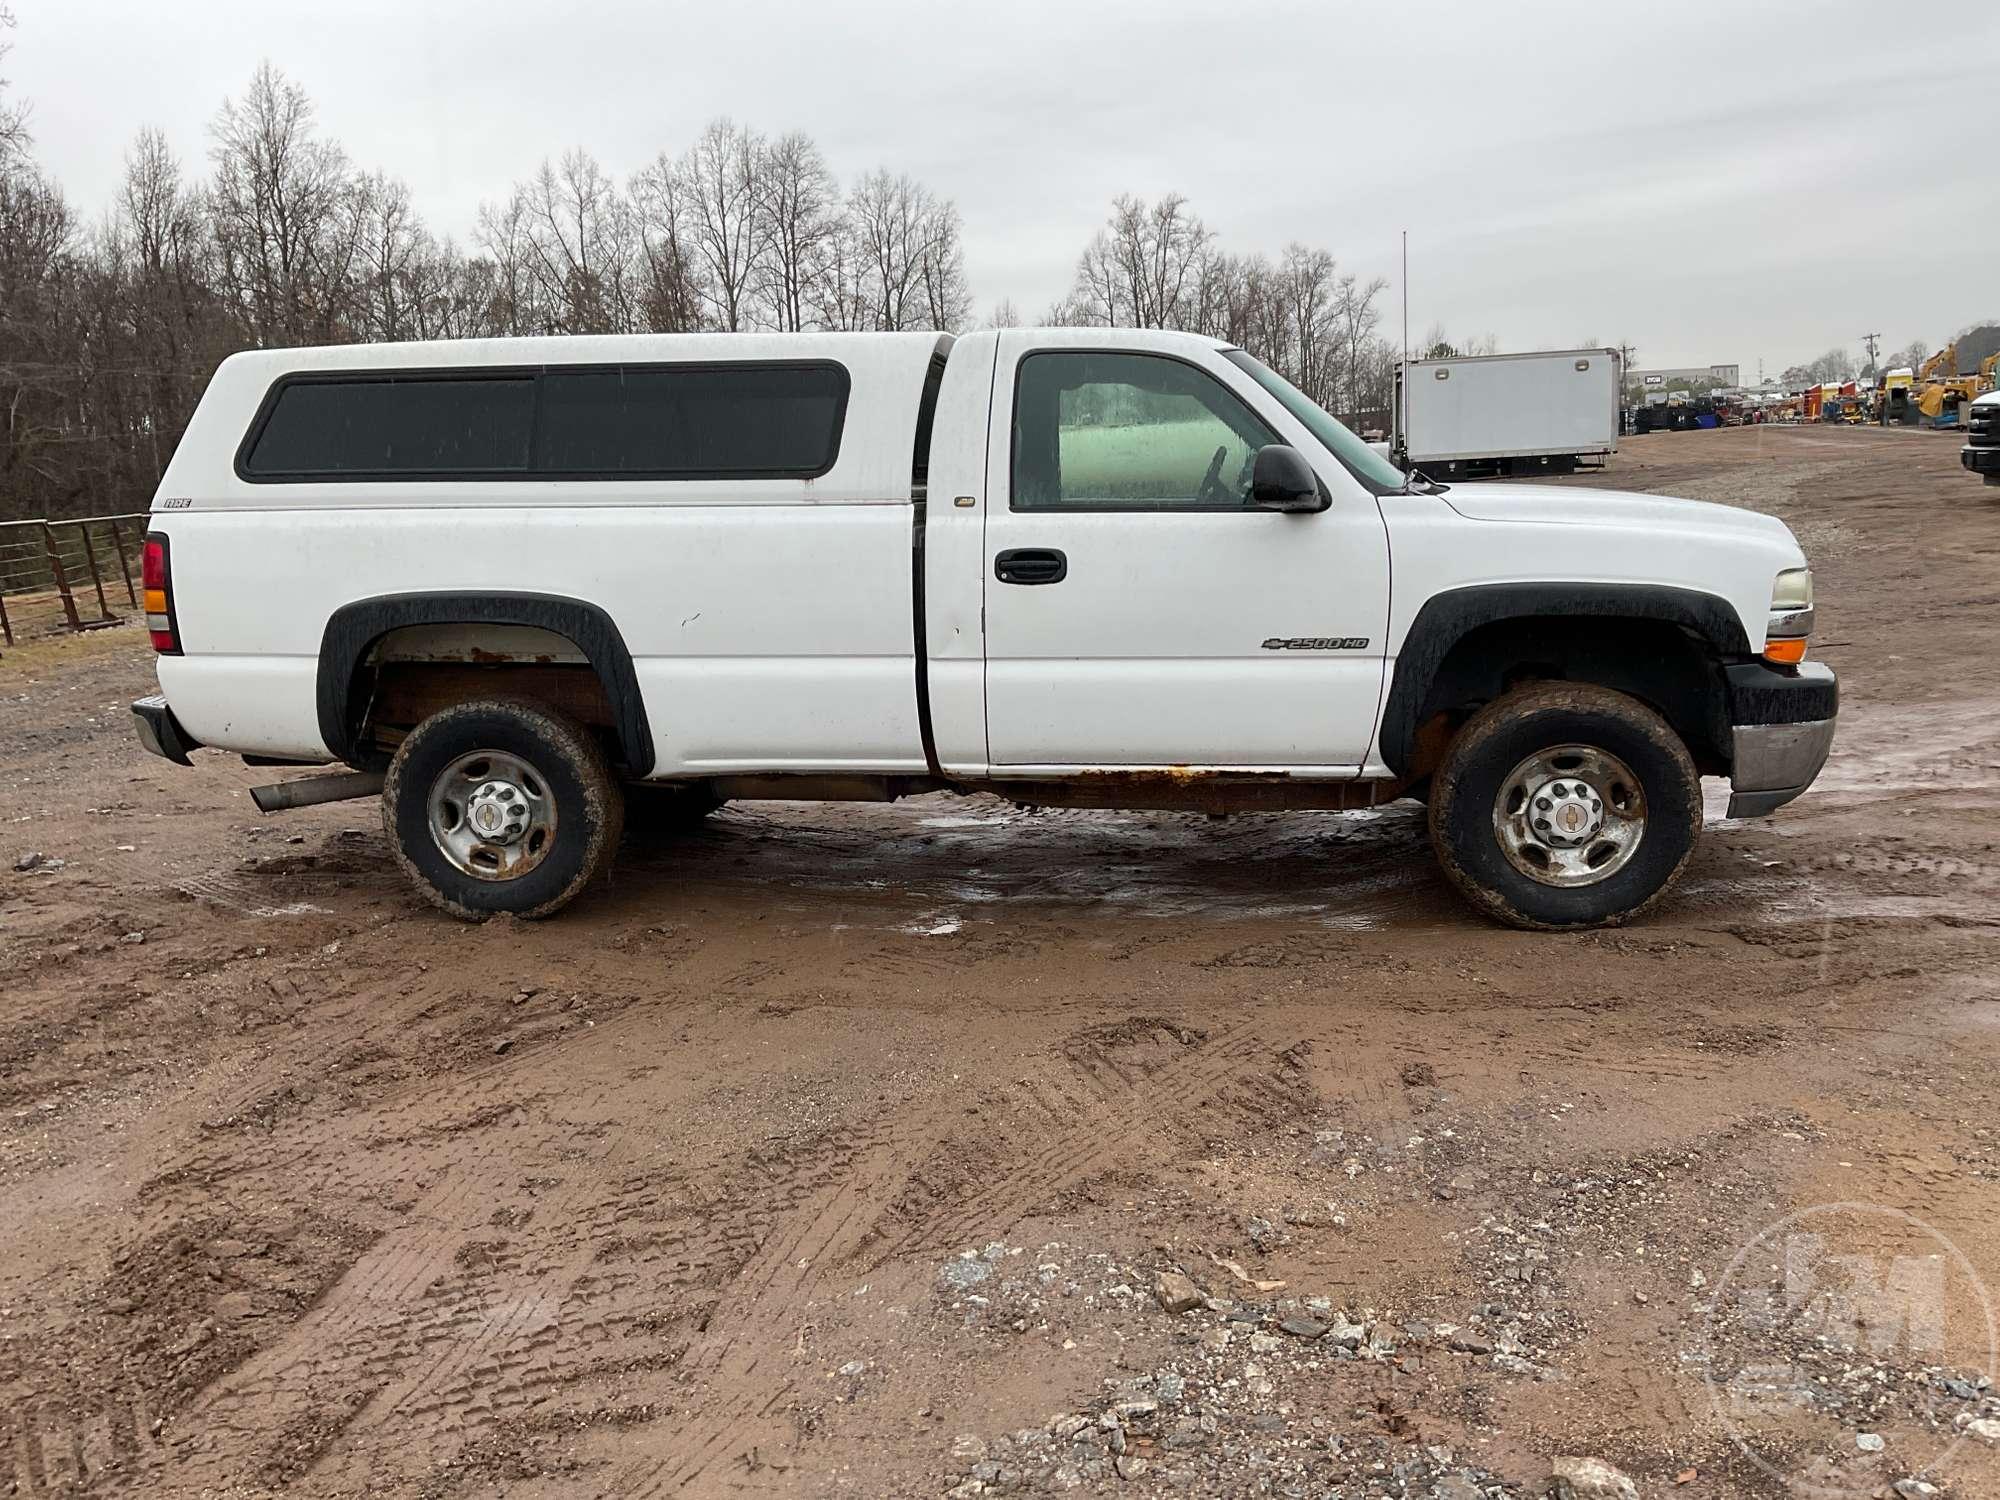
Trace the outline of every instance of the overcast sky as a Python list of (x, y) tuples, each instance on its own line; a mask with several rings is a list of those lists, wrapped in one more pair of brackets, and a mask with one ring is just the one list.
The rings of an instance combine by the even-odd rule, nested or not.
[(1942, 342), (1972, 320), (2000, 316), (2000, 288), (1969, 273), (2000, 266), (2000, 197), (1990, 160), (2000, 4), (1903, 13), (1871, 4), (1638, 6), (1609, 3), (1250, 3), (933, 0), (928, 3), (624, 0), (11, 0), (19, 21), (5, 73), (32, 108), (37, 157), (89, 215), (112, 201), (124, 149), (139, 126), (161, 126), (191, 167), (205, 168), (208, 121), (266, 57), (308, 90), (322, 126), (362, 166), (405, 178), (432, 229), (468, 239), (478, 205), (568, 146), (581, 144), (622, 177), (725, 112), (767, 133), (806, 129), (845, 181), (880, 164), (914, 174), (961, 206), (973, 294), (982, 316), (1005, 297), (1032, 319), (1067, 287), (1076, 256), (1118, 192), (1182, 191), (1230, 249), (1277, 251), (1293, 237), (1330, 249), (1348, 269), (1397, 281), (1398, 234), (1410, 231), (1410, 322), (1496, 337), (1504, 350), (1629, 340), (1642, 366), (1740, 362), (1747, 379), (1881, 330), (1887, 347)]

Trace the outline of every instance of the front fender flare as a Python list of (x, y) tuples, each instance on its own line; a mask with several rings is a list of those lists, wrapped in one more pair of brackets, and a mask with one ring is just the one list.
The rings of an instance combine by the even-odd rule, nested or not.
[(1443, 591), (1428, 599), (1415, 617), (1398, 653), (1378, 738), (1383, 761), (1400, 775), (1409, 773), (1421, 714), (1440, 666), (1454, 646), (1473, 629), (1508, 619), (1559, 617), (1663, 621), (1682, 627), (1702, 639), (1719, 659), (1745, 658), (1752, 649), (1736, 608), (1719, 595), (1671, 586), (1592, 583), (1511, 583), (1472, 586)]
[(632, 658), (611, 615), (597, 605), (572, 598), (520, 592), (466, 593), (438, 592), (379, 596), (346, 604), (331, 615), (323, 633), (316, 684), (316, 708), (321, 737), (336, 759), (353, 763), (361, 717), (352, 701), (355, 678), (367, 651), (390, 631), (414, 625), (498, 624), (537, 627), (566, 637), (583, 652), (596, 674), (611, 705), (623, 761), (630, 774), (643, 777), (654, 767), (654, 746)]

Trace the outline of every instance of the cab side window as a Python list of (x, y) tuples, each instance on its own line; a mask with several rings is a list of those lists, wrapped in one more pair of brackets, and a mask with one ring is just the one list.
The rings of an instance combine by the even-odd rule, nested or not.
[(1014, 510), (1212, 510), (1246, 508), (1255, 451), (1278, 438), (1240, 399), (1208, 373), (1174, 358), (1150, 354), (1064, 350), (1033, 353), (1022, 359), (1016, 376), (1011, 503)]

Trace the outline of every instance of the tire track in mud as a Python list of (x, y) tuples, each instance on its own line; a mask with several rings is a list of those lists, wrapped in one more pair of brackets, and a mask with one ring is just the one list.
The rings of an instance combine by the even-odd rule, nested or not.
[(12, 1477), (9, 1493), (33, 1496), (74, 1494), (98, 1484), (105, 1475), (135, 1480), (158, 1470), (164, 1459), (151, 1427), (151, 1407), (142, 1392), (132, 1390), (102, 1401), (81, 1414), (60, 1400), (24, 1401), (0, 1415), (0, 1470)]
[[(657, 1221), (664, 1188), (655, 1174), (631, 1171), (635, 1147), (630, 1131), (599, 1128), (599, 1148), (564, 1163), (562, 1192), (535, 1204), (530, 1229), (493, 1258), (492, 1276), (464, 1271), (458, 1259), (491, 1221), (472, 1211), (510, 1198), (508, 1179), (529, 1157), (471, 1132), (440, 1143), (415, 1130), (389, 1130), (393, 1151), (409, 1153), (404, 1165), (375, 1155), (354, 1168), (358, 1181), (424, 1173), (442, 1178), (412, 1210), (410, 1227), (394, 1230), (281, 1340), (224, 1379), (190, 1416), (212, 1439), (182, 1467), (190, 1483), (228, 1482), (255, 1465), (258, 1442), (331, 1392), (352, 1391), (367, 1398), (320, 1461), (337, 1452), (351, 1470), (389, 1467), (386, 1478), (407, 1478), (411, 1465), (440, 1461), (491, 1432), (508, 1414), (543, 1401), (553, 1387), (617, 1361), (622, 1345), (636, 1358), (657, 1357), (662, 1288), (707, 1290), (752, 1261), (773, 1228), (813, 1195), (856, 1179), (855, 1162), (869, 1144), (848, 1135), (751, 1155), (702, 1206), (694, 1228), (633, 1238), (631, 1224)], [(477, 1115), (483, 1098), (523, 1108), (513, 1076), (527, 1064), (509, 1060), (453, 1087), (452, 1105)], [(630, 1077), (622, 1062), (592, 1066), (630, 1010), (585, 1034), (595, 1044), (586, 1055), (569, 1048), (564, 1071), (613, 1078), (603, 1108), (617, 1118), (616, 1094)], [(412, 1086), (390, 1113), (434, 1118), (439, 1104)], [(554, 1137), (551, 1123), (534, 1124), (530, 1154)], [(912, 1151), (934, 1138), (912, 1121)], [(528, 1058), (546, 1064), (546, 1048)]]
[[(680, 1376), (694, 1388), (692, 1404), (676, 1416), (671, 1452), (631, 1465), (618, 1476), (612, 1492), (648, 1500), (685, 1491), (723, 1464), (746, 1464), (761, 1445), (785, 1441), (780, 1414), (797, 1387), (784, 1348), (792, 1311), (833, 1269), (850, 1266), (863, 1253), (871, 1270), (891, 1260), (1006, 1232), (1043, 1200), (1109, 1167), (1130, 1149), (1129, 1132), (1171, 1107), (1179, 1111), (1259, 1079), (1286, 1056), (1246, 1022), (1195, 1044), (1155, 1068), (1123, 1066), (1107, 1048), (1065, 1052), (1064, 1108), (1044, 1109), (1038, 1096), (1027, 1101), (1053, 1127), (1025, 1159), (1006, 1163), (988, 1189), (922, 1209), (896, 1232), (889, 1223), (920, 1168), (950, 1139), (943, 1106), (906, 1113), (893, 1123), (835, 1137), (831, 1161), (736, 1274), (716, 1306), (705, 1331), (681, 1363)], [(732, 1488), (742, 1488), (743, 1474), (733, 1474)]]
[[(336, 1452), (375, 1468), (387, 1447), (399, 1463), (428, 1461), (489, 1429), (501, 1413), (491, 1404), (483, 1420), (473, 1408), (480, 1395), (532, 1385), (523, 1378), (588, 1261), (607, 1204), (616, 1210), (622, 1195), (601, 1192), (627, 1158), (630, 1132), (604, 1131), (599, 1150), (571, 1159), (559, 1193), (537, 1203), (538, 1242), (514, 1260), (538, 1267), (517, 1284), (491, 1288), (484, 1277), (454, 1275), (461, 1252), (490, 1222), (489, 1205), (510, 1201), (523, 1158), (495, 1145), (486, 1131), (459, 1131), (442, 1143), (413, 1132), (394, 1141), (387, 1164), (377, 1155), (370, 1177), (421, 1175), (438, 1179), (411, 1210), (408, 1223), (387, 1233), (280, 1339), (209, 1389), (186, 1420), (226, 1439), (188, 1457), (181, 1478), (200, 1485), (242, 1480), (254, 1468), (261, 1442), (331, 1392), (372, 1392), (319, 1462)], [(519, 1102), (516, 1072), (549, 1059), (545, 1049), (511, 1065), (483, 1070), (469, 1092)], [(609, 1022), (578, 1039), (602, 1048), (615, 1025)], [(402, 1105), (413, 1112), (436, 1101), (419, 1099), (413, 1086)], [(535, 1128), (544, 1142), (560, 1127), (551, 1121)], [(375, 1442), (385, 1427), (394, 1429), (393, 1444)], [(567, 1061), (573, 1070), (582, 1062), (573, 1046)]]
[[(48, 1402), (11, 1411), (0, 1429), (0, 1455), (10, 1456), (13, 1482), (20, 1493), (57, 1493), (89, 1476), (117, 1471), (129, 1478), (156, 1472), (171, 1459), (151, 1430), (158, 1406), (137, 1388), (82, 1403)], [(316, 1153), (313, 1144), (293, 1141), (278, 1127), (262, 1131), (225, 1125), (209, 1130), (200, 1146), (162, 1164), (137, 1190), (142, 1211), (130, 1239), (139, 1240), (174, 1227), (183, 1211), (200, 1208), (219, 1182), (248, 1173), (281, 1174)], [(229, 1120), (256, 1115), (258, 1107), (306, 1070), (299, 1054), (323, 1043), (323, 1031), (316, 1027), (253, 1066), (182, 1105), (185, 1115)], [(358, 1036), (383, 1035), (406, 1022), (408, 1001), (426, 1002), (442, 992), (437, 981), (410, 986), (385, 986), (355, 992), (344, 1013), (374, 1016)], [(177, 1424), (202, 1411), (203, 1396), (176, 1416)], [(110, 1181), (117, 1163), (109, 1163), (97, 1174)]]
[[(275, 1341), (217, 1380), (174, 1419), (174, 1446), (128, 1458), (191, 1488), (246, 1483), (270, 1460), (272, 1438), (342, 1400), (356, 1409), (311, 1462), (394, 1484), (447, 1460), (577, 1379), (630, 1358), (675, 1365), (674, 1384), (693, 1394), (666, 1456), (632, 1477), (662, 1493), (691, 1483), (781, 1426), (780, 1444), (789, 1445), (791, 1310), (836, 1267), (1003, 1231), (1045, 1196), (1102, 1170), (1122, 1153), (1123, 1137), (1158, 1113), (1248, 1085), (1273, 1068), (1273, 1053), (1245, 1027), (1180, 1037), (1165, 1022), (1144, 1022), (1134, 1036), (1083, 1034), (1025, 1089), (1007, 1089), (1017, 1113), (1006, 1133), (1035, 1148), (1000, 1192), (903, 1195), (963, 1124), (958, 1100), (921, 1102), (851, 1128), (750, 1153), (723, 1167), (697, 1208), (674, 1194), (700, 1167), (684, 1163), (670, 1181), (638, 1170), (630, 1131), (600, 1126), (587, 1151), (562, 1152), (560, 1191), (538, 1201), (528, 1230), (491, 1253), (481, 1243), (489, 1206), (514, 1200), (520, 1177), (566, 1128), (540, 1114), (549, 1095), (522, 1092), (523, 1074), (553, 1060), (546, 1046), (450, 1079), (411, 1081), (352, 1116), (258, 1122), (262, 1103), (306, 1073), (304, 1049), (380, 1043), (462, 987), (464, 975), (440, 974), (408, 987), (372, 986), (206, 1101), (209, 1117), (249, 1117), (249, 1128), (224, 1128), (150, 1180), (153, 1214), (171, 1216), (248, 1173), (275, 1183), (278, 1200), (345, 1199), (420, 1179), (429, 1184), (393, 1227)], [(557, 1044), (565, 1077), (602, 1075), (611, 1120), (627, 1074), (607, 1045), (631, 1016), (657, 1008), (639, 1004)], [(88, 1425), (134, 1434), (146, 1413), (95, 1415)], [(756, 987), (764, 965), (723, 974), (723, 991)], [(79, 1436), (54, 1432), (39, 1447), (76, 1446)], [(523, 1146), (495, 1137), (495, 1130), (527, 1132)]]
[(1029, 1207), (1108, 1169), (1130, 1150), (1129, 1134), (1150, 1123), (1170, 1105), (1179, 1110), (1229, 1092), (1232, 1083), (1265, 1093), (1271, 1066), (1287, 1055), (1247, 1023), (1219, 1033), (1155, 1069), (1128, 1068), (1106, 1054), (1101, 1069), (1079, 1073), (1087, 1097), (1074, 1110), (1073, 1123), (1041, 1142), (1031, 1154), (994, 1175), (986, 1187), (949, 1210), (918, 1217), (879, 1249), (875, 1265), (896, 1256), (956, 1250), (1026, 1217)]
[[(339, 1014), (264, 1060), (206, 1101), (205, 1115), (231, 1122), (147, 1180), (141, 1190), (148, 1225), (171, 1227), (182, 1213), (214, 1205), (219, 1185), (252, 1174), (275, 1186), (252, 1197), (275, 1199), (278, 1213), (316, 1200), (365, 1201), (387, 1185), (423, 1180), (433, 1184), (409, 1207), (408, 1221), (385, 1234), (275, 1340), (218, 1379), (174, 1416), (174, 1431), (190, 1434), (169, 1456), (149, 1433), (152, 1413), (143, 1403), (111, 1401), (100, 1410), (60, 1411), (31, 1434), (0, 1441), (0, 1455), (15, 1449), (16, 1484), (32, 1495), (46, 1487), (38, 1472), (71, 1475), (84, 1460), (54, 1464), (34, 1453), (106, 1450), (98, 1431), (146, 1434), (137, 1455), (125, 1456), (123, 1443), (105, 1453), (127, 1469), (171, 1466), (176, 1484), (242, 1483), (254, 1475), (263, 1445), (290, 1419), (301, 1418), (329, 1391), (375, 1393), (351, 1425), (360, 1434), (385, 1391), (395, 1412), (410, 1392), (399, 1380), (412, 1360), (430, 1351), (434, 1361), (416, 1371), (412, 1389), (447, 1380), (526, 1328), (538, 1303), (532, 1295), (518, 1299), (511, 1314), (495, 1316), (487, 1296), (460, 1296), (431, 1311), (421, 1305), (431, 1288), (447, 1279), (462, 1245), (484, 1225), (486, 1206), (512, 1197), (522, 1158), (494, 1145), (490, 1126), (535, 1109), (547, 1094), (521, 1088), (521, 1077), (567, 1053), (566, 1067), (591, 1069), (590, 1053), (615, 1042), (641, 1004), (533, 1049), (450, 1079), (413, 1079), (350, 1117), (256, 1127), (257, 1105), (305, 1071), (299, 1051), (327, 1046), (327, 1023), (348, 1048), (384, 1039), (461, 987), (459, 976), (441, 975), (410, 986), (355, 991)], [(544, 1208), (549, 1223), (568, 1223), (579, 1198), (603, 1179), (602, 1170), (569, 1173), (565, 1194)], [(615, 1136), (592, 1163), (601, 1166), (616, 1153)]]

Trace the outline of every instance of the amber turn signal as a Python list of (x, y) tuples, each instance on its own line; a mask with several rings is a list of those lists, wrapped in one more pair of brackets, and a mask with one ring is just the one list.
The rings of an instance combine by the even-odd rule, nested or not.
[(1798, 664), (1804, 660), (1808, 642), (1803, 638), (1768, 640), (1763, 655), (1767, 661), (1780, 664)]

